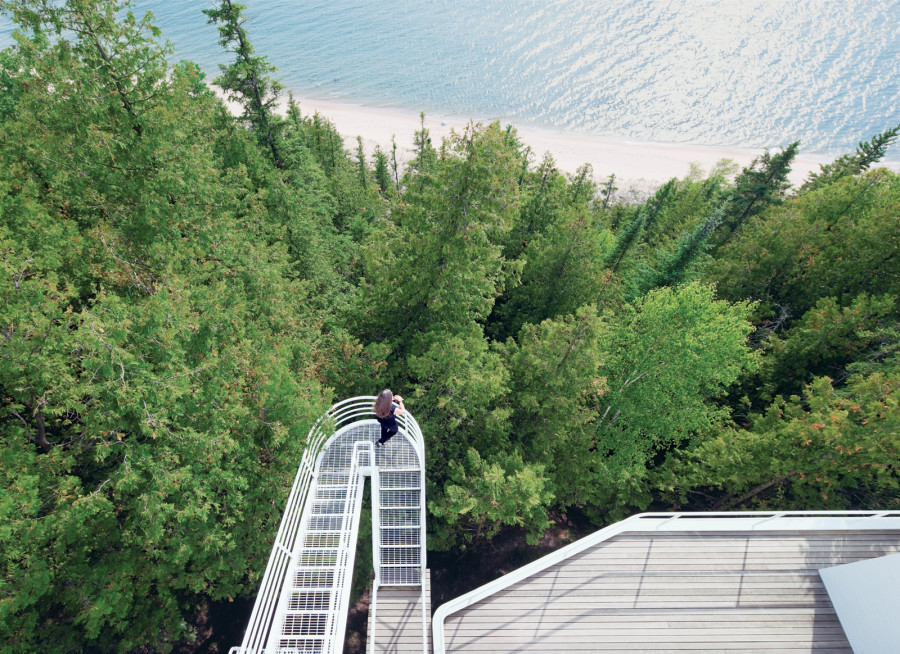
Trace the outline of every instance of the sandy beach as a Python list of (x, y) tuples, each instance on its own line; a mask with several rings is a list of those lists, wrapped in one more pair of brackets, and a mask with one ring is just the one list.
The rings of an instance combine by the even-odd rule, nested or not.
[[(762, 150), (745, 150), (686, 145), (676, 145), (620, 140), (521, 125), (511, 122), (517, 130), (523, 143), (531, 147), (539, 161), (545, 152), (550, 152), (561, 170), (570, 173), (586, 162), (593, 166), (595, 178), (600, 181), (615, 173), (620, 195), (644, 195), (672, 177), (683, 177), (689, 174), (693, 163), (708, 172), (721, 159), (730, 159), (742, 167), (748, 165)], [(362, 136), (365, 151), (371, 155), (376, 145), (389, 152), (392, 136), (396, 136), (399, 159), (407, 160), (412, 149), (414, 132), (419, 129), (420, 119), (417, 113), (391, 108), (357, 106), (313, 99), (296, 99), (304, 115), (318, 113), (332, 121), (343, 136), (348, 149), (356, 149), (356, 136)], [(430, 132), (433, 142), (438, 143), (454, 129), (458, 131), (464, 128), (469, 119), (458, 116), (426, 116), (425, 125)], [(817, 171), (820, 164), (828, 161), (827, 157), (806, 155), (801, 152), (794, 163), (790, 177), (792, 184), (799, 185), (811, 171)], [(500, 121), (505, 125), (511, 121)]]

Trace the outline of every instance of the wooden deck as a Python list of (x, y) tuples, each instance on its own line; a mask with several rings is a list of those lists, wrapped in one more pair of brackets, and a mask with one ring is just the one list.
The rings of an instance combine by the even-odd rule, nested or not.
[(764, 533), (630, 532), (611, 538), (446, 617), (444, 624), (446, 652), (719, 652), (803, 652), (851, 654), (851, 649), (817, 570), (821, 568), (900, 552), (900, 531)]
[[(423, 654), (421, 590), (417, 588), (398, 588), (382, 587), (377, 594), (377, 609), (375, 613), (376, 626), (373, 633), (372, 615), (370, 610), (368, 632), (370, 639), (374, 633), (374, 651), (378, 653)], [(431, 603), (430, 570), (425, 570), (425, 587), (426, 605), (425, 609), (426, 631), (425, 652), (431, 653)], [(367, 644), (366, 652), (370, 651)]]

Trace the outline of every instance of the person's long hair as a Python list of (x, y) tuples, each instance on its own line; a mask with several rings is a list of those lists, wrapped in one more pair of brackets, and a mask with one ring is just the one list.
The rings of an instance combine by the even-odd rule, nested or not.
[(377, 417), (384, 418), (391, 414), (393, 395), (390, 389), (385, 389), (380, 393), (375, 402), (374, 409)]

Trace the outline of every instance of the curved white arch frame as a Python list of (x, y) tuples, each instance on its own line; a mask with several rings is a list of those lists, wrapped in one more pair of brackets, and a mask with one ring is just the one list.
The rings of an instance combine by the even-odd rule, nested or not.
[[(231, 654), (259, 654), (263, 652), (338, 652), (342, 651), (362, 497), (362, 483), (365, 476), (372, 478), (374, 583), (370, 612), (377, 611), (377, 590), (383, 586), (421, 586), (423, 654), (427, 654), (428, 619), (423, 578), (426, 569), (424, 440), (417, 422), (409, 412), (397, 418), (401, 431), (383, 448), (375, 449), (374, 442), (381, 430), (373, 415), (375, 396), (359, 396), (339, 402), (317, 421), (307, 437), (307, 447), (299, 466), (241, 647), (231, 648)], [(312, 627), (317, 635), (297, 637), (298, 646), (284, 647), (279, 638), (286, 619), (295, 627)], [(311, 549), (309, 539), (329, 540), (327, 549)], [(385, 477), (388, 501), (382, 506), (381, 478)], [(293, 582), (301, 578), (309, 582), (307, 587), (292, 587)], [(415, 508), (404, 501), (403, 496), (416, 498)], [(299, 593), (307, 610), (297, 611)], [(372, 652), (376, 635), (369, 634), (369, 647)], [(391, 535), (382, 544), (383, 527)], [(409, 533), (408, 544), (401, 543), (405, 532)], [(327, 521), (326, 531), (315, 531)], [(415, 477), (417, 489), (408, 485)], [(319, 574), (317, 564), (324, 563)], [(331, 583), (326, 589), (324, 578)]]

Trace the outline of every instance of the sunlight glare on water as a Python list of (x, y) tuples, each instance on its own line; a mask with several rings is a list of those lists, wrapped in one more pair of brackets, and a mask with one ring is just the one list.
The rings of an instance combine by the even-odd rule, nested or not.
[[(268, 56), (285, 85), (300, 96), (445, 114), (514, 120), (522, 123), (627, 139), (749, 148), (772, 147), (800, 139), (805, 151), (832, 154), (853, 149), (857, 142), (900, 122), (900, 0), (623, 0), (617, 3), (583, 0), (425, 0), (300, 2), (284, 0), (245, 0), (251, 20), (247, 26), (257, 52)], [(165, 36), (175, 44), (176, 58), (199, 62), (211, 79), (228, 56), (217, 45), (217, 32), (199, 11), (213, 4), (208, 0), (134, 0), (137, 9), (152, 9)], [(3, 45), (10, 43), (8, 22), (0, 36)]]

